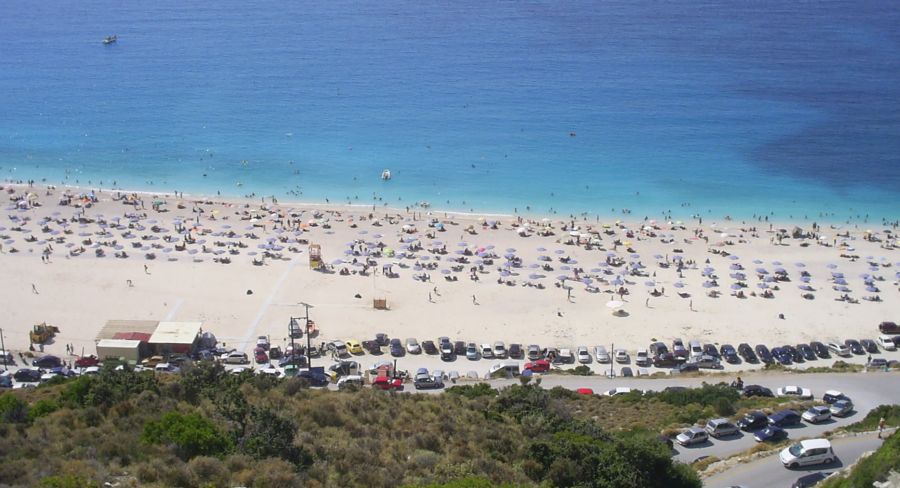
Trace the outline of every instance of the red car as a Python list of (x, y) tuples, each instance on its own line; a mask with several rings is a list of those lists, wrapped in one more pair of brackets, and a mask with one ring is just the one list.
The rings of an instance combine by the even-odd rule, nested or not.
[(577, 393), (584, 395), (593, 395), (594, 393), (592, 389), (588, 388), (579, 388), (578, 390), (577, 388)]
[(75, 367), (84, 368), (94, 366), (99, 366), (99, 360), (96, 356), (92, 355), (90, 356), (80, 357), (75, 361), (74, 365)]
[(394, 389), (399, 390), (403, 388), (402, 380), (399, 378), (391, 378), (384, 376), (378, 376), (372, 383), (372, 387), (377, 389), (386, 390), (390, 390)]
[(525, 364), (523, 369), (530, 370), (535, 373), (547, 372), (550, 368), (550, 362), (546, 360), (538, 360), (531, 362)]
[(255, 352), (255, 359), (258, 364), (268, 363), (269, 359), (268, 356), (263, 348), (257, 347), (254, 352)]

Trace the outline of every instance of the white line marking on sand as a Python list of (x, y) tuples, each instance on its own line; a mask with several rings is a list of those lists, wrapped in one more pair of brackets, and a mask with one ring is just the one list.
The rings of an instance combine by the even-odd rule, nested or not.
[(183, 299), (179, 299), (168, 313), (163, 320), (164, 321), (171, 321), (177, 312), (180, 308), (184, 301)]
[(287, 268), (282, 274), (269, 294), (261, 306), (247, 333), (243, 338), (242, 344), (245, 347), (250, 344), (251, 338), (255, 337), (257, 328), (262, 318), (271, 304), (277, 292), (279, 291), (285, 280), (292, 270), (298, 260), (291, 260), (291, 261)]

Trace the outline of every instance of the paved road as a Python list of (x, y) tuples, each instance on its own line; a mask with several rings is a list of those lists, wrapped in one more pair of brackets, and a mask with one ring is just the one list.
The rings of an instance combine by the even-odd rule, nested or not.
[[(817, 399), (827, 390), (839, 390), (852, 399), (856, 410), (850, 416), (815, 425), (804, 422), (799, 426), (788, 428), (790, 438), (807, 438), (821, 436), (823, 432), (858, 421), (870, 410), (882, 404), (900, 404), (900, 373), (873, 372), (857, 374), (799, 374), (781, 373), (775, 374), (755, 373), (742, 375), (745, 385), (759, 384), (773, 389), (787, 385), (798, 385), (810, 389)], [(687, 378), (674, 376), (662, 379), (606, 378), (549, 375), (542, 378), (542, 387), (562, 386), (571, 389), (585, 387), (592, 388), (596, 393), (620, 386), (660, 391), (668, 386), (699, 386), (703, 382), (725, 381), (729, 378)], [(689, 463), (702, 456), (714, 456), (722, 458), (747, 450), (757, 444), (752, 436), (744, 433), (738, 436), (714, 440), (690, 447), (676, 446), (676, 460)], [(512, 384), (512, 381), (502, 381), (494, 385)]]
[(833, 449), (838, 458), (837, 462), (824, 466), (817, 466), (790, 470), (783, 467), (780, 462), (777, 455), (762, 458), (750, 463), (740, 464), (724, 472), (711, 477), (704, 481), (704, 486), (711, 488), (723, 488), (731, 486), (744, 486), (748, 488), (789, 488), (796, 479), (802, 476), (818, 472), (830, 473), (854, 463), (863, 453), (877, 449), (883, 442), (874, 434), (837, 439), (832, 442)]

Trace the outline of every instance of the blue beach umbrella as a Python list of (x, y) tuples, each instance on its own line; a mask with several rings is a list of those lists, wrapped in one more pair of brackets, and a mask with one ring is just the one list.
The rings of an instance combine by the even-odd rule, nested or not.
[(679, 281), (679, 282), (674, 283), (674, 285), (673, 286), (680, 289), (684, 287), (685, 285), (684, 283)]

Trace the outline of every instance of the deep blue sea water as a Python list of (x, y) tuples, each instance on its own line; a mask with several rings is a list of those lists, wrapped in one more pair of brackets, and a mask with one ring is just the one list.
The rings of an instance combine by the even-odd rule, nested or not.
[[(145, 190), (277, 195), (283, 200), (372, 202), (373, 194), (396, 205), (425, 200), (440, 208), (508, 212), (517, 210), (605, 213), (624, 207), (655, 216), (669, 208), (676, 216), (775, 213), (777, 218), (835, 212), (836, 220), (859, 214), (896, 219), (900, 216), (900, 9), (894, 1), (636, 1), (275, 2), (251, 0), (121, 2), (109, 0), (0, 2), (0, 169), (3, 178), (111, 184)], [(386, 183), (379, 180), (382, 168), (391, 168), (395, 179)], [(103, 46), (102, 37), (118, 34), (117, 44)]]

